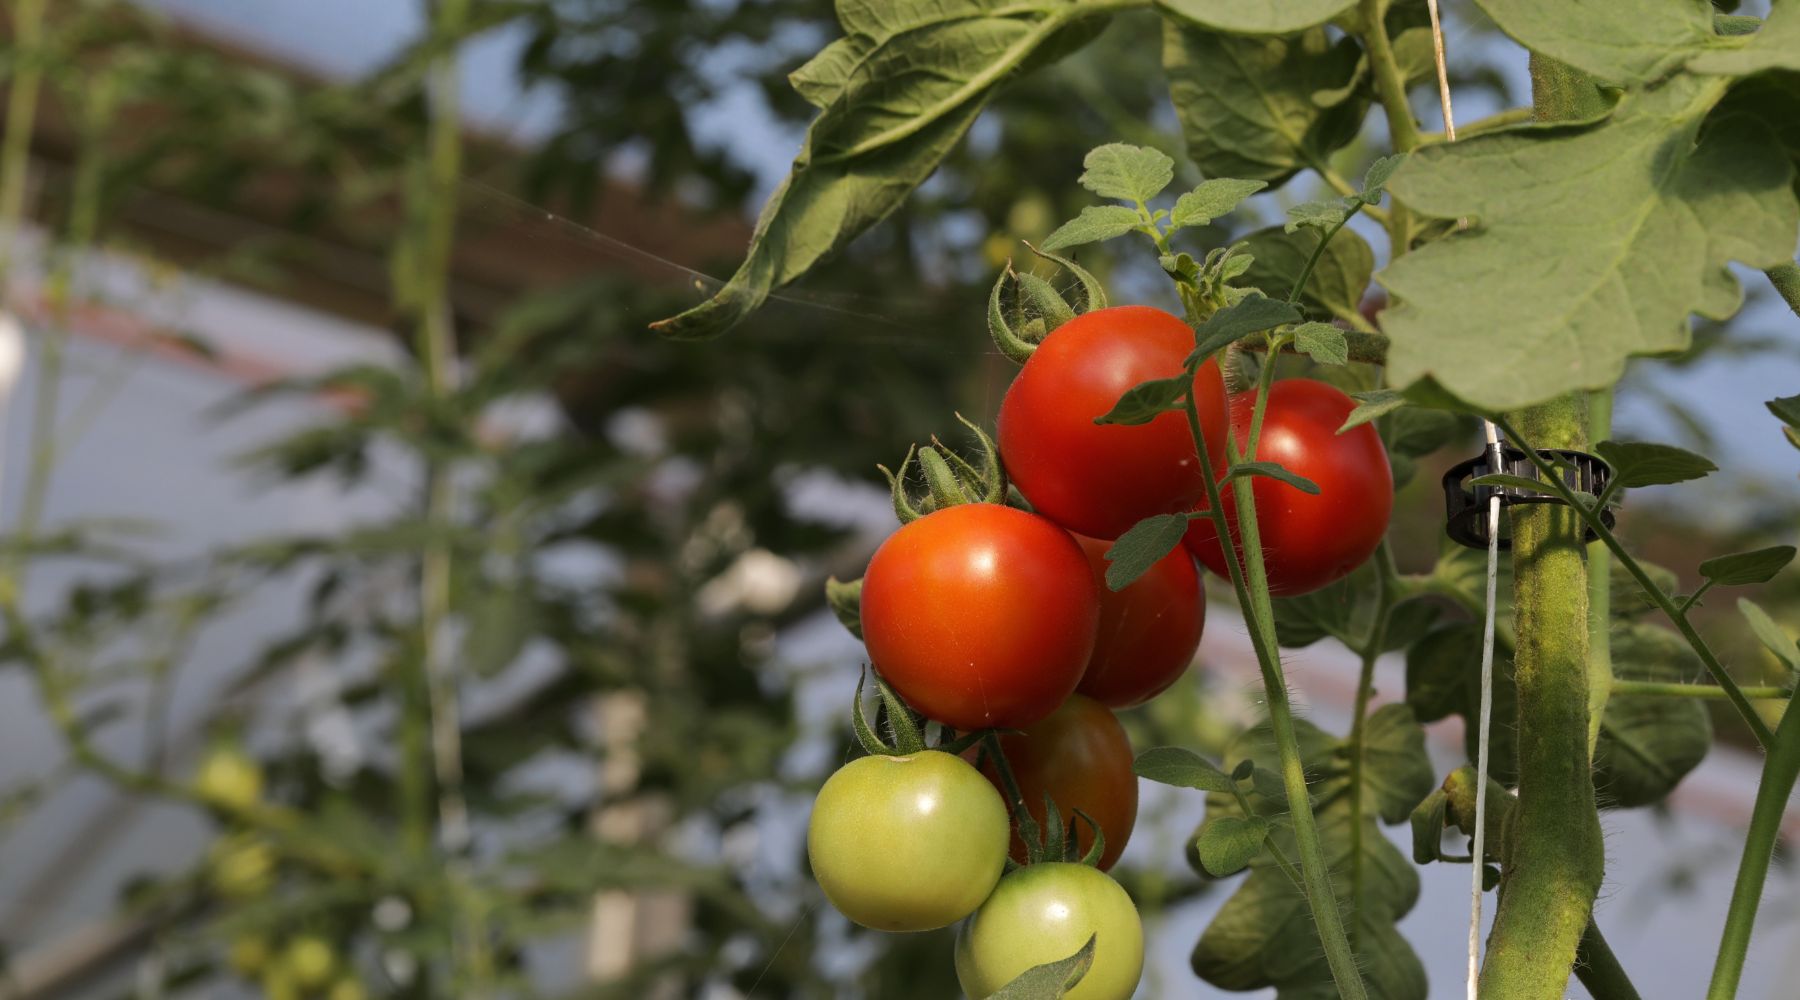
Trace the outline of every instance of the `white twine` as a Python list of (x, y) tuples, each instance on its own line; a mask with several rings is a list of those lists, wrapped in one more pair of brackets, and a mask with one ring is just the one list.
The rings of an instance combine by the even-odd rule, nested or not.
[[(1467, 948), (1466, 993), (1468, 1000), (1477, 1000), (1481, 946), (1480, 935), (1484, 893), (1484, 863), (1488, 759), (1491, 724), (1491, 695), (1495, 638), (1500, 498), (1497, 491), (1489, 499), (1485, 607), (1479, 702), (1474, 829), (1472, 834), (1470, 909)], [(1428, 0), (1438, 86), (1446, 139), (1453, 142), (1456, 136), (1443, 33), (1438, 0)], [(1482, 421), (1492, 473), (1501, 472), (1502, 451), (1496, 426), (1487, 420)]]

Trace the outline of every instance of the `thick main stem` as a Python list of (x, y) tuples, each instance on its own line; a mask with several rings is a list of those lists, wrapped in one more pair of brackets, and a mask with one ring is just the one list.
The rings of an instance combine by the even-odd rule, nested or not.
[[(1512, 526), (1515, 580), (1515, 680), (1518, 698), (1519, 790), (1504, 859), (1500, 896), (1480, 983), (1483, 997), (1561, 1000), (1603, 875), (1603, 847), (1592, 782), (1588, 742), (1587, 581), (1581, 520), (1573, 510), (1561, 505), (1527, 505), (1513, 509)], [(1576, 400), (1567, 397), (1517, 414), (1516, 420), (1533, 441), (1553, 442), (1552, 447), (1581, 447), (1585, 414)]]

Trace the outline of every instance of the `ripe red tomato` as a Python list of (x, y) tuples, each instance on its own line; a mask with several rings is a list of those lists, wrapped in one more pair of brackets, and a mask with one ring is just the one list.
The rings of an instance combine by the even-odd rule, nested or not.
[(1205, 594), (1191, 555), (1182, 549), (1173, 550), (1122, 591), (1113, 592), (1103, 583), (1107, 563), (1104, 554), (1113, 543), (1077, 536), (1100, 585), (1100, 621), (1094, 652), (1077, 691), (1113, 708), (1131, 707), (1150, 700), (1177, 680), (1191, 662), (1202, 635), (1205, 615)]
[(861, 621), (864, 639), (874, 668), (910, 705), (928, 717), (963, 731), (987, 727), (1023, 728), (1046, 718), (1075, 690), (1093, 649), (1099, 614), (1099, 592), (1081, 549), (1066, 532), (1042, 517), (998, 504), (963, 504), (942, 509), (903, 526), (880, 546), (871, 560), (861, 591)]
[[(1195, 345), (1194, 332), (1177, 316), (1145, 306), (1119, 306), (1086, 313), (1058, 327), (1040, 343), (1006, 393), (998, 418), (998, 444), (1009, 477), (1037, 511), (1071, 530), (1095, 538), (1114, 539), (1146, 516), (1190, 510), (1204, 497), (1204, 481), (1184, 414), (1167, 412), (1140, 426), (1096, 425), (1094, 419), (1107, 413), (1127, 390), (1145, 381), (1178, 376)], [(1216, 467), (1223, 466), (1226, 393), (1218, 365), (1208, 360), (1196, 373), (1193, 389), (1210, 458)]]
[[(1047, 791), (1057, 805), (1066, 830), (1077, 808), (1098, 823), (1106, 839), (1099, 867), (1107, 870), (1116, 862), (1128, 842), (1136, 820), (1139, 787), (1133, 768), (1133, 753), (1125, 730), (1111, 711), (1098, 702), (1078, 694), (1070, 697), (1054, 714), (1019, 734), (1001, 736), (1001, 746), (1029, 811), (1041, 828), (1045, 819), (1044, 796)], [(1091, 829), (1084, 821), (1074, 820), (1083, 852), (1093, 843)], [(1015, 827), (1011, 856), (1022, 863), (1026, 858), (1025, 846)], [(982, 770), (1005, 797), (1002, 779), (991, 761)]]
[[(1388, 458), (1375, 428), (1367, 423), (1341, 435), (1337, 431), (1356, 403), (1335, 387), (1310, 379), (1285, 379), (1271, 387), (1256, 459), (1278, 464), (1320, 486), (1316, 496), (1266, 476), (1252, 479), (1258, 527), (1272, 594), (1290, 596), (1313, 591), (1345, 577), (1371, 556), (1385, 534), (1393, 502), (1393, 480)], [(1196, 518), (1183, 541), (1207, 567), (1222, 575), (1228, 571), (1212, 522)], [(1232, 427), (1240, 446), (1247, 440), (1255, 392), (1234, 395), (1231, 402)], [(1235, 502), (1229, 489), (1222, 498), (1228, 522), (1235, 529)]]

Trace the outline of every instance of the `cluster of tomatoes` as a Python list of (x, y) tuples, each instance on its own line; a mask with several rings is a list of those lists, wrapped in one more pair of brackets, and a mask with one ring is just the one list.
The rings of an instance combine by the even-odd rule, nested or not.
[[(1144, 306), (1089, 311), (1056, 327), (1038, 343), (1003, 400), (988, 470), (925, 450), (920, 457), (932, 492), (922, 514), (912, 510), (897, 477), (896, 507), (907, 522), (878, 548), (861, 583), (859, 625), (874, 671), (905, 707), (888, 706), (909, 731), (912, 712), (961, 734), (1002, 731), (970, 749), (971, 736), (935, 751), (910, 737), (834, 773), (819, 794), (809, 830), (809, 853), (816, 877), (832, 904), (856, 923), (887, 931), (925, 931), (961, 921), (955, 964), (964, 992), (980, 1000), (1032, 967), (1066, 958), (1094, 939), (1094, 964), (1069, 996), (1082, 1000), (1125, 1000), (1136, 987), (1143, 963), (1142, 927), (1128, 894), (1106, 874), (1130, 837), (1138, 803), (1131, 747), (1113, 710), (1142, 704), (1170, 686), (1187, 669), (1202, 635), (1206, 601), (1194, 558), (1223, 575), (1226, 559), (1210, 518), (1193, 518), (1181, 545), (1116, 593), (1104, 581), (1111, 542), (1146, 517), (1205, 508), (1207, 486), (1187, 413), (1169, 411), (1135, 425), (1097, 424), (1134, 385), (1193, 373), (1191, 399), (1213, 474), (1225, 474), (1228, 431), (1245, 445), (1255, 393), (1228, 394), (1220, 368), (1211, 360), (1189, 369), (1195, 332), (1177, 316)], [(1289, 378), (1271, 388), (1256, 456), (1316, 483), (1316, 496), (1272, 477), (1252, 480), (1270, 592), (1296, 595), (1340, 579), (1373, 554), (1392, 504), (1391, 472), (1380, 439), (1368, 424), (1338, 434), (1355, 402), (1327, 383)], [(1008, 477), (1032, 511), (1006, 504)], [(1228, 525), (1236, 522), (1228, 489), (1222, 502)]]

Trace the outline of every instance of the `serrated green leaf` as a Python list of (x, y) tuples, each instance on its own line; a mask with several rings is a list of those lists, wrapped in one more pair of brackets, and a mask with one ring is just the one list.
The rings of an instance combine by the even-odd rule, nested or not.
[(1425, 748), (1424, 731), (1407, 704), (1389, 704), (1379, 708), (1365, 720), (1364, 745), (1365, 774), (1364, 781), (1365, 793), (1384, 821), (1391, 824), (1404, 821), (1436, 785), (1431, 762)]
[[(1704, 758), (1713, 740), (1710, 719), (1704, 705), (1694, 699), (1614, 695), (1607, 702), (1595, 751), (1595, 785), (1603, 803), (1628, 809), (1660, 802)], [(1612, 652), (1618, 675), (1635, 679), (1663, 681), (1692, 681), (1704, 669), (1683, 639), (1667, 629), (1643, 624), (1626, 624), (1613, 629)]]
[[(1370, 103), (1365, 89), (1351, 86), (1357, 75), (1360, 50), (1352, 38), (1332, 40), (1321, 26), (1290, 37), (1247, 37), (1213, 32), (1168, 18), (1164, 22), (1163, 62), (1190, 158), (1206, 176), (1262, 179), (1278, 186), (1303, 168), (1328, 160), (1333, 152), (1354, 140)], [(1315, 93), (1347, 87), (1348, 98), (1327, 107), (1315, 102)], [(1238, 3), (1231, 5), (1248, 12), (1268, 9), (1267, 3)]]
[(1495, 473), (1472, 478), (1468, 482), (1468, 486), (1485, 486), (1519, 490), (1535, 493), (1547, 493), (1546, 485), (1544, 481), (1530, 477), (1503, 473)]
[(1197, 347), (1194, 355), (1204, 358), (1224, 347), (1254, 333), (1268, 330), (1285, 324), (1299, 322), (1302, 318), (1297, 308), (1283, 301), (1258, 295), (1254, 295), (1217, 311), (1196, 329)]
[(1288, 220), (1284, 225), (1284, 231), (1292, 233), (1303, 228), (1313, 228), (1323, 233), (1339, 227), (1351, 210), (1342, 200), (1330, 199), (1304, 202), (1290, 207), (1287, 212)]
[(1180, 747), (1158, 747), (1141, 752), (1135, 759), (1133, 769), (1138, 776), (1163, 784), (1212, 792), (1229, 792), (1232, 787), (1232, 778), (1198, 754)]
[(1112, 239), (1130, 232), (1145, 224), (1135, 208), (1118, 205), (1084, 207), (1077, 218), (1063, 224), (1044, 240), (1043, 249), (1050, 251)]
[(1705, 457), (1677, 447), (1652, 443), (1634, 442), (1602, 441), (1595, 446), (1596, 453), (1612, 467), (1615, 481), (1624, 489), (1678, 483), (1697, 479), (1717, 470), (1717, 466)]
[(1216, 878), (1224, 878), (1243, 870), (1262, 852), (1269, 828), (1268, 820), (1260, 816), (1220, 816), (1206, 821), (1199, 829), (1196, 846), (1199, 860), (1206, 873)]
[(1091, 968), (1094, 958), (1097, 935), (1091, 935), (1079, 951), (1065, 959), (1036, 966), (1023, 973), (989, 996), (986, 1000), (1059, 1000), (1078, 984)]
[(1800, 395), (1788, 397), (1780, 397), (1766, 402), (1765, 406), (1771, 413), (1790, 427), (1800, 429)]
[(1358, 195), (1366, 204), (1378, 204), (1384, 194), (1386, 185), (1394, 173), (1404, 162), (1407, 156), (1406, 152), (1379, 157), (1366, 171), (1362, 188)]
[(1800, 649), (1790, 635), (1783, 629), (1758, 605), (1746, 598), (1740, 598), (1737, 603), (1738, 608), (1761, 643), (1780, 660), (1789, 671), (1800, 671)]
[(1207, 224), (1234, 211), (1243, 200), (1268, 186), (1263, 180), (1243, 180), (1228, 178), (1214, 178), (1202, 182), (1198, 187), (1180, 196), (1170, 213), (1169, 221), (1171, 229)]
[(1261, 477), (1274, 479), (1293, 487), (1309, 495), (1319, 495), (1320, 487), (1315, 483), (1273, 462), (1241, 462), (1233, 466), (1221, 482), (1222, 484), (1238, 478)]
[(1092, 39), (1108, 22), (1076, 4), (1019, 5), (1001, 0), (904, 1), (884, 4), (845, 3), (838, 6), (845, 33), (790, 78), (798, 91), (819, 109), (792, 169), (761, 212), (745, 260), (725, 285), (704, 303), (652, 325), (666, 335), (685, 340), (722, 334), (762, 305), (773, 290), (791, 282), (893, 211), (936, 167), (977, 118), (999, 84), (1047, 55), (1069, 52)]
[(1099, 196), (1130, 202), (1148, 202), (1165, 189), (1173, 179), (1173, 160), (1166, 154), (1155, 148), (1118, 143), (1111, 143), (1093, 149), (1083, 159), (1084, 170), (1078, 182)]
[(1552, 0), (1479, 0), (1479, 5), (1503, 31), (1534, 52), (1540, 52), (1585, 71), (1605, 81), (1622, 86), (1660, 79), (1717, 41), (1712, 22), (1713, 7), (1707, 0), (1611, 0), (1605, 3), (1562, 4)]
[(1475, 230), (1455, 234), (1396, 260), (1380, 278), (1400, 304), (1385, 313), (1390, 379), (1403, 387), (1429, 375), (1453, 395), (1486, 410), (1516, 409), (1574, 390), (1612, 385), (1631, 355), (1679, 350), (1689, 342), (1685, 320), (1690, 311), (1721, 319), (1737, 309), (1740, 293), (1724, 266), (1734, 260), (1765, 268), (1791, 258), (1800, 210), (1791, 190), (1793, 168), (1762, 126), (1742, 117), (1723, 120), (1700, 132), (1706, 113), (1724, 93), (1724, 85), (1680, 76), (1658, 88), (1629, 94), (1605, 122), (1515, 129), (1417, 150), (1389, 185), (1411, 209), (1434, 218), (1474, 218)]
[(1162, 413), (1183, 408), (1186, 396), (1191, 391), (1192, 377), (1185, 374), (1179, 376), (1142, 382), (1127, 390), (1108, 412), (1094, 419), (1094, 424), (1138, 425), (1147, 423)]
[[(1374, 252), (1363, 237), (1347, 228), (1334, 236), (1319, 257), (1301, 295), (1300, 303), (1311, 315), (1354, 322), (1353, 317), (1360, 319), (1360, 304), (1374, 272)], [(1244, 251), (1256, 258), (1244, 275), (1245, 282), (1279, 298), (1287, 296), (1322, 237), (1321, 231), (1309, 228), (1290, 233), (1282, 227), (1271, 227), (1251, 233), (1243, 241)]]
[(1406, 397), (1396, 389), (1378, 389), (1351, 394), (1358, 402), (1358, 406), (1349, 414), (1337, 433), (1341, 433), (1370, 422), (1408, 405)]
[(1700, 563), (1699, 570), (1701, 575), (1718, 586), (1739, 586), (1766, 582), (1793, 560), (1797, 550), (1794, 546), (1782, 545), (1718, 557)]
[(1202, 26), (1242, 35), (1280, 35), (1323, 24), (1355, 5), (1354, 0), (1259, 0), (1252, 2), (1237, 0), (1157, 0), (1159, 6), (1169, 13)]
[(1329, 365), (1342, 365), (1348, 363), (1348, 347), (1342, 330), (1329, 324), (1310, 321), (1294, 329), (1295, 346), (1297, 350), (1311, 357), (1316, 362)]
[(1770, 15), (1753, 34), (1732, 39), (1737, 44), (1728, 46), (1716, 43), (1689, 61), (1688, 69), (1698, 73), (1744, 76), (1775, 70), (1800, 71), (1800, 6), (1789, 0), (1778, 0), (1771, 7)]
[(1394, 412), (1387, 426), (1388, 447), (1390, 454), (1411, 457), (1420, 457), (1431, 454), (1449, 445), (1468, 438), (1471, 434), (1473, 421), (1465, 415), (1415, 406), (1402, 408)]
[(1187, 529), (1188, 518), (1181, 514), (1161, 514), (1140, 520), (1116, 540), (1104, 555), (1109, 561), (1105, 576), (1107, 587), (1116, 592), (1130, 585), (1179, 544)]

